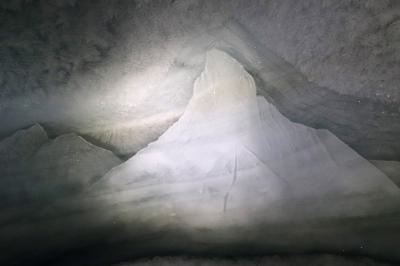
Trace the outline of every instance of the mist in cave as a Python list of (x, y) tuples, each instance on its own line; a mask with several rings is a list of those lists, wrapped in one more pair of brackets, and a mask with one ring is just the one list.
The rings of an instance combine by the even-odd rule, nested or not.
[(0, 265), (9, 265), (371, 265), (399, 265), (400, 259), (400, 90), (400, 4), (397, 0), (313, 0), (309, 1), (273, 0), (82, 0), (7, 0), (0, 4)]

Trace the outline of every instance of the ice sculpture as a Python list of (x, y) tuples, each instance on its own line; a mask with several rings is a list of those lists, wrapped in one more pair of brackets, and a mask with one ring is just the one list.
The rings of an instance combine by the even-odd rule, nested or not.
[(182, 117), (157, 140), (146, 147), (125, 163), (113, 169), (97, 185), (109, 192), (108, 200), (125, 204), (136, 210), (131, 216), (166, 215), (178, 218), (182, 221), (203, 225), (218, 221), (243, 221), (295, 219), (321, 217), (363, 215), (381, 211), (397, 200), (400, 193), (398, 187), (375, 167), (326, 130), (317, 130), (289, 121), (262, 97), (257, 97), (254, 81), (241, 64), (224, 52), (214, 49), (207, 53), (205, 69), (195, 83), (193, 96)]

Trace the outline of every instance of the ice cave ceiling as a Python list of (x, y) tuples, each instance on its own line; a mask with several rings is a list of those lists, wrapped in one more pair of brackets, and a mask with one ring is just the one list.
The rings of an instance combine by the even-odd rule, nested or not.
[(0, 249), (0, 265), (107, 265), (140, 256), (187, 254), (202, 255), (263, 255), (273, 253), (328, 253), (365, 256), (400, 262), (400, 238), (395, 237), (400, 227), (400, 1), (396, 0), (120, 0), (9, 0), (0, 2)]
[(258, 82), (259, 93), (274, 102), (280, 111), (293, 120), (317, 128), (327, 128), (361, 154), (370, 159), (400, 160), (400, 112), (399, 108), (400, 92), (400, 19), (398, 1), (305, 1), (156, 1), (80, 1), (68, 0), (46, 1), (18, 1), (1, 1), (0, 46), (1, 63), (0, 72), (1, 91), (0, 106), (1, 136), (7, 136), (16, 130), (39, 122), (54, 136), (68, 132), (77, 132), (121, 155), (131, 155), (158, 137), (180, 116), (192, 94), (192, 83), (201, 70), (205, 51), (211, 47), (218, 47), (230, 53), (243, 64)]

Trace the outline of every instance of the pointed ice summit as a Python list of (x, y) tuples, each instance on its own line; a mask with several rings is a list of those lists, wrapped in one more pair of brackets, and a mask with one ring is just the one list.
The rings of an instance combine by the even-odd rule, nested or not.
[(375, 167), (326, 130), (317, 130), (289, 121), (262, 97), (257, 97), (254, 80), (237, 61), (222, 51), (212, 50), (207, 53), (205, 70), (195, 82), (193, 96), (182, 117), (157, 140), (139, 152), (125, 163), (115, 168), (105, 176), (99, 185), (112, 192), (109, 201), (131, 203), (129, 208), (146, 210), (136, 214), (143, 215), (156, 212), (160, 215), (169, 215), (202, 224), (204, 220), (229, 217), (236, 221), (275, 219), (293, 219), (334, 216), (367, 215), (381, 211), (397, 200), (400, 193), (398, 187)]

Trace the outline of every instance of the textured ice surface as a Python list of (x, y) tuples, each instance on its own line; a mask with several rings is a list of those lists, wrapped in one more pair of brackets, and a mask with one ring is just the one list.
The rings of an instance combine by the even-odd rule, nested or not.
[[(370, 214), (378, 212), (389, 202), (398, 200), (399, 188), (381, 172), (329, 132), (325, 130), (316, 130), (291, 122), (279, 113), (276, 108), (261, 97), (256, 97), (256, 88), (253, 79), (236, 60), (220, 50), (211, 50), (207, 55), (205, 70), (195, 82), (193, 96), (181, 118), (158, 139), (129, 160), (106, 175), (100, 183), (100, 187), (116, 192), (109, 199), (113, 202), (135, 200), (138, 206), (149, 204), (153, 206), (142, 213), (146, 216), (158, 211), (160, 215), (168, 214), (193, 223), (203, 225), (213, 220), (226, 217), (239, 221), (259, 219), (297, 219), (327, 216), (353, 216)], [(133, 210), (132, 215), (142, 215)]]

